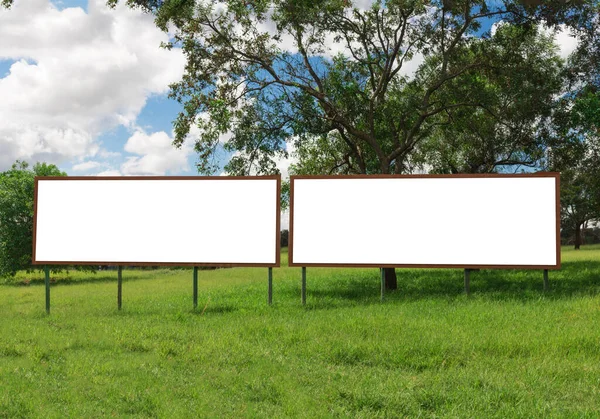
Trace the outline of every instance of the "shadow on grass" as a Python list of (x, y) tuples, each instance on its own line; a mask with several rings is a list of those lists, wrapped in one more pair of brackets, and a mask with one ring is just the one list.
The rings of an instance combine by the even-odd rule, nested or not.
[[(93, 273), (87, 273), (86, 277), (82, 278), (80, 273), (76, 273), (72, 276), (64, 273), (65, 272), (50, 274), (50, 282), (53, 287), (61, 285), (71, 285), (95, 283), (106, 283), (113, 282), (116, 284), (118, 279), (117, 270), (104, 270)], [(7, 279), (6, 282), (0, 284), (6, 286), (17, 286), (44, 285), (45, 281), (44, 277), (34, 276), (29, 277)], [(141, 270), (123, 270), (122, 276), (123, 282), (127, 282), (150, 279), (148, 273), (155, 271)], [(190, 279), (192, 276), (192, 272), (190, 268)], [(156, 277), (161, 277), (157, 271)], [(173, 275), (169, 272), (165, 276)]]
[[(565, 261), (559, 271), (549, 270), (550, 287), (548, 291), (543, 291), (543, 270), (483, 270), (471, 273), (471, 294), (494, 300), (511, 300), (530, 301), (542, 298), (558, 299), (584, 295), (600, 295), (600, 261)], [(328, 309), (346, 306), (379, 304), (380, 289), (379, 274), (377, 269), (370, 271), (346, 268), (328, 270), (327, 273), (309, 270), (307, 289), (307, 309)], [(398, 290), (385, 292), (386, 301), (415, 301), (432, 298), (444, 298), (450, 301), (465, 298), (463, 269), (421, 269), (399, 268), (397, 272), (398, 280)], [(117, 283), (117, 270), (99, 272), (82, 278), (78, 275), (71, 277), (55, 273), (53, 286), (93, 283)], [(276, 286), (274, 300), (282, 299), (289, 300), (300, 299), (300, 280), (294, 285)], [(150, 279), (147, 270), (127, 270), (122, 273), (124, 282)], [(237, 304), (222, 303), (218, 305), (209, 304), (204, 313), (226, 313), (238, 310)], [(31, 278), (30, 285), (44, 285), (43, 277)], [(6, 285), (19, 286), (26, 285), (20, 277), (16, 282)], [(201, 313), (204, 307), (201, 301), (197, 313)], [(162, 276), (161, 271), (156, 271), (156, 277)], [(170, 276), (171, 272), (165, 272), (163, 276)], [(189, 276), (191, 281), (192, 273), (190, 268)]]
[[(504, 300), (508, 299), (525, 301), (537, 300), (541, 297), (557, 299), (583, 295), (600, 295), (600, 261), (575, 261), (563, 263), (559, 271), (549, 270), (549, 290), (543, 291), (543, 270), (483, 270), (471, 273), (470, 286), (471, 294), (493, 299)], [(455, 269), (397, 269), (398, 290), (385, 292), (386, 300), (420, 300), (435, 297), (445, 297), (451, 300), (464, 297), (464, 271)], [(341, 305), (374, 304), (379, 302), (380, 286), (378, 273), (374, 271), (372, 276), (359, 275), (347, 276), (343, 280), (332, 278), (315, 278), (312, 285), (308, 284), (308, 308), (333, 308)]]

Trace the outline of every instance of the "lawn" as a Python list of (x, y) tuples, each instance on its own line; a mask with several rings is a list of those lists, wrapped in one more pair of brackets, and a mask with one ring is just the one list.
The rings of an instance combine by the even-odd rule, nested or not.
[(123, 311), (116, 308), (116, 272), (54, 274), (51, 316), (45, 315), (43, 275), (22, 273), (0, 287), (0, 418), (7, 417), (362, 417), (599, 417), (600, 411), (600, 246), (589, 246), (577, 252), (563, 247), (561, 271), (550, 271), (550, 290), (544, 293), (541, 270), (483, 270), (471, 274), (471, 296), (464, 295), (462, 270), (398, 269), (399, 290), (387, 294), (385, 302), (379, 302), (379, 270), (308, 268), (307, 306), (300, 305), (300, 268), (274, 268), (274, 305), (267, 306), (267, 268), (239, 268), (199, 271), (199, 309), (192, 310), (192, 269), (124, 270)]

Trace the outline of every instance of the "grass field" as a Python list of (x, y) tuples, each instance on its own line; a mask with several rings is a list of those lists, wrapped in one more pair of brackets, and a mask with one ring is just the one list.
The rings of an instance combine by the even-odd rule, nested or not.
[(43, 275), (22, 273), (0, 288), (0, 418), (33, 417), (417, 417), (600, 417), (600, 246), (591, 246), (576, 252), (564, 247), (562, 270), (550, 272), (551, 290), (542, 292), (542, 271), (486, 270), (471, 275), (471, 296), (464, 295), (462, 270), (398, 269), (399, 289), (379, 302), (379, 270), (308, 268), (308, 304), (300, 305), (300, 268), (274, 268), (274, 305), (266, 305), (267, 268), (237, 268), (199, 272), (199, 308), (192, 311), (192, 270), (124, 270), (123, 311), (116, 309), (116, 272), (58, 274), (52, 288), (52, 315), (45, 315)]

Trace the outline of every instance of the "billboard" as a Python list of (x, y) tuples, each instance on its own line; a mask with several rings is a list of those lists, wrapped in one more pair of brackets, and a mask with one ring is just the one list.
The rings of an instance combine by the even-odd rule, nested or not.
[(280, 176), (248, 177), (40, 177), (35, 180), (33, 264), (155, 265), (230, 266), (257, 266), (274, 267), (280, 264)]
[(521, 268), (560, 269), (560, 213), (558, 173), (535, 173), (531, 174), (432, 175), (384, 175), (292, 176), (290, 180), (290, 235), (289, 256), (290, 266), (439, 267), (469, 268)]

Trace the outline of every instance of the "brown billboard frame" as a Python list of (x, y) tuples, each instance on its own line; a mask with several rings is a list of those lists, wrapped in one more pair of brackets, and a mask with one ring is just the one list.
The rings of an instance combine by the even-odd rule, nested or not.
[[(536, 172), (534, 173), (525, 173), (503, 174), (498, 173), (480, 174), (413, 174), (409, 175), (381, 174), (366, 175), (362, 174), (350, 175), (290, 175), (289, 224), (289, 267), (360, 267), (399, 268), (440, 268), (473, 269), (560, 269), (561, 265), (560, 242), (560, 172)], [(392, 179), (403, 178), (424, 178), (428, 179), (439, 178), (519, 178), (523, 177), (528, 178), (534, 177), (555, 178), (555, 192), (556, 204), (555, 208), (556, 226), (556, 265), (487, 265), (465, 264), (375, 264), (321, 263), (296, 263), (293, 259), (293, 239), (294, 229), (293, 225), (294, 195), (294, 181), (305, 179), (363, 179), (386, 178)]]
[[(104, 176), (49, 176), (35, 177), (34, 190), (33, 246), (32, 257), (32, 265), (97, 265), (120, 266), (183, 266), (198, 267), (202, 266), (227, 268), (230, 267), (267, 267), (271, 268), (280, 266), (280, 234), (281, 222), (280, 218), (281, 204), (281, 175), (270, 175), (266, 176)], [(227, 263), (229, 264), (204, 262), (200, 263), (184, 262), (179, 263), (175, 262), (139, 262), (131, 261), (125, 262), (103, 261), (87, 261), (83, 262), (79, 261), (36, 261), (37, 217), (38, 195), (38, 180), (79, 181), (81, 180), (92, 181), (96, 180), (107, 181), (152, 180), (188, 180), (192, 181), (213, 180), (223, 181), (234, 180), (276, 180), (277, 184), (276, 191), (277, 195), (276, 204), (276, 231), (275, 238), (276, 242), (275, 251), (275, 263)]]

